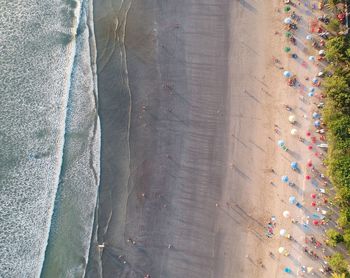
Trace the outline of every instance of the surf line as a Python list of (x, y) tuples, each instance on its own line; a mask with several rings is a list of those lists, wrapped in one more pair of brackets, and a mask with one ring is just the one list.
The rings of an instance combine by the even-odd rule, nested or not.
[(50, 236), (52, 233), (52, 229), (53, 225), (52, 220), (54, 215), (55, 207), (57, 204), (57, 197), (58, 189), (62, 176), (62, 172), (64, 157), (64, 150), (66, 138), (66, 131), (69, 101), (71, 93), (72, 87), (71, 89), (74, 72), (74, 68), (76, 64), (77, 52), (77, 39), (79, 26), (81, 19), (83, 15), (83, 11), (82, 7), (86, 0), (82, 0), (82, 2), (77, 2), (78, 4), (74, 11), (74, 15), (77, 19), (75, 26), (72, 26), (70, 35), (72, 36), (72, 40), (68, 42), (67, 48), (67, 52), (69, 53), (67, 78), (65, 86), (66, 90), (65, 96), (63, 101), (64, 103), (64, 120), (62, 126), (60, 130), (59, 142), (61, 142), (59, 151), (58, 160), (59, 169), (55, 184), (56, 184), (55, 192), (49, 212), (50, 217), (47, 228), (48, 232), (46, 236), (46, 244), (44, 248), (45, 252), (41, 259), (40, 266), (40, 272), (38, 276), (41, 277), (45, 260), (47, 255), (47, 249), (49, 241)]

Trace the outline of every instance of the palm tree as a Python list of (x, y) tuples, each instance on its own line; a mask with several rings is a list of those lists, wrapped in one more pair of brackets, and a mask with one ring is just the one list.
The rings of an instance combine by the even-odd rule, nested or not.
[(346, 278), (346, 277), (345, 273), (340, 274), (334, 273), (332, 274), (332, 278)]
[(337, 4), (341, 1), (339, 0), (327, 0), (327, 2), (324, 7), (329, 11), (335, 13), (337, 10)]

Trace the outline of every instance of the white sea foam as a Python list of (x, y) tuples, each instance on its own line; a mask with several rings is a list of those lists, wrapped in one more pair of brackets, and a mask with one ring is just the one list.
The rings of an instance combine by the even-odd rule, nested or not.
[[(65, 128), (66, 111), (75, 46), (75, 42), (71, 34), (72, 18), (68, 11), (72, 8), (63, 1), (41, 1), (37, 2), (15, 1), (8, 1), (0, 6), (0, 34), (1, 40), (0, 49), (0, 84), (2, 91), (0, 98), (1, 107), (0, 116), (0, 242), (0, 274), (5, 277), (37, 277), (40, 273), (46, 247), (58, 181), (61, 170)], [(98, 156), (99, 138), (95, 136), (93, 155)], [(78, 6), (75, 14), (80, 14)], [(81, 81), (79, 85), (84, 85), (86, 81)]]

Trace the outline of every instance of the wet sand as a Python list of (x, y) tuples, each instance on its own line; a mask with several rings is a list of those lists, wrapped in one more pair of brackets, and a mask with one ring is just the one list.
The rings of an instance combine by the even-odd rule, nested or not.
[[(256, 263), (265, 256), (269, 247), (264, 239), (264, 221), (269, 218), (268, 210), (278, 204), (267, 188), (269, 178), (266, 172), (273, 160), (274, 149), (269, 140), (276, 110), (273, 104), (274, 98), (266, 72), (271, 51), (269, 43), (272, 28), (268, 24), (272, 8), (268, 2), (215, 0), (205, 1), (188, 0), (170, 1), (151, 1), (133, 0), (127, 17), (125, 37), (127, 76), (125, 71), (115, 72), (114, 68), (120, 66), (118, 58), (123, 57), (117, 50), (110, 51), (115, 41), (122, 44), (121, 27), (115, 31), (110, 23), (115, 13), (97, 28), (96, 33), (98, 51), (102, 49), (101, 38), (111, 54), (99, 59), (99, 82), (102, 140), (100, 205), (98, 215), (98, 243), (105, 242), (105, 248), (95, 253), (90, 265), (102, 258), (102, 272), (98, 270), (98, 263), (92, 265), (87, 277), (143, 277), (147, 272), (153, 277), (269, 277), (277, 270), (272, 268), (268, 272)], [(99, 7), (101, 13), (110, 6)]]

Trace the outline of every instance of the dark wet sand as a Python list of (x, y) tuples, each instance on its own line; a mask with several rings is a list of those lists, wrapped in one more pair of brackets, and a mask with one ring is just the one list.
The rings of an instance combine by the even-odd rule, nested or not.
[[(143, 277), (147, 272), (153, 277), (199, 277), (244, 277), (232, 275), (242, 272), (247, 235), (246, 231), (235, 227), (240, 225), (223, 207), (224, 202), (233, 196), (236, 201), (242, 201), (249, 190), (241, 186), (251, 181), (246, 174), (247, 164), (241, 169), (240, 164), (247, 154), (232, 155), (236, 160), (235, 174), (227, 175), (228, 167), (229, 144), (233, 141), (239, 142), (239, 132), (233, 132), (237, 137), (230, 137), (232, 120), (240, 125), (241, 119), (233, 116), (241, 104), (237, 101), (234, 108), (228, 92), (235, 93), (229, 81), (229, 55), (231, 24), (231, 10), (237, 7), (237, 29), (247, 12), (253, 12), (251, 4), (224, 0), (199, 1), (195, 0), (157, 1), (134, 0), (128, 13), (125, 39), (128, 75), (119, 69), (124, 67), (120, 64), (122, 40), (122, 27), (115, 30), (115, 17), (118, 7), (113, 11), (110, 4), (95, 6), (95, 15), (104, 14), (104, 19), (96, 15), (95, 26), (98, 52), (100, 108), (102, 135), (102, 149), (100, 203), (98, 215), (98, 243), (105, 242), (105, 247), (101, 253), (93, 245), (87, 277)], [(237, 211), (245, 220), (248, 216), (242, 207), (233, 205)], [(250, 116), (255, 117), (251, 107), (246, 110)], [(100, 254), (102, 261), (102, 272), (98, 265)], [(257, 150), (244, 150), (251, 155)], [(240, 91), (243, 86), (236, 81)], [(251, 70), (245, 66), (245, 74)], [(107, 10), (111, 11), (110, 16), (105, 14)], [(241, 62), (242, 57), (234, 57)], [(255, 128), (252, 122), (249, 128)], [(240, 114), (245, 115), (244, 109)]]

